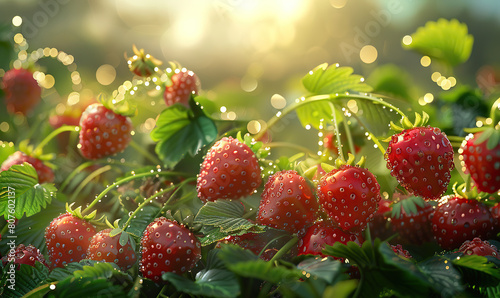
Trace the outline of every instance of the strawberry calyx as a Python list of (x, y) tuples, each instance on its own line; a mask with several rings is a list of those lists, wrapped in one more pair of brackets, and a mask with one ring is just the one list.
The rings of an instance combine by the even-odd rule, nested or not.
[(163, 62), (153, 57), (152, 55), (145, 53), (144, 49), (138, 50), (134, 43), (133, 48), (134, 56), (130, 57), (130, 58), (125, 54), (129, 68), (133, 73), (139, 76), (145, 77), (149, 77), (154, 73), (158, 71), (158, 68)]
[(354, 154), (348, 153), (348, 158), (349, 159), (345, 160), (341, 158), (337, 158), (335, 161), (335, 168), (337, 168), (337, 169), (345, 165), (356, 166), (360, 167), (364, 167), (365, 161), (366, 163), (366, 157), (362, 155), (356, 164), (354, 164), (355, 158)]
[(130, 117), (137, 115), (137, 105), (133, 103), (126, 97), (119, 99), (112, 97), (108, 97), (102, 93), (98, 95), (97, 100), (100, 103), (106, 108), (111, 111), (115, 113), (123, 116)]
[[(97, 210), (92, 211), (91, 213), (87, 215), (83, 215), (82, 212), (82, 207), (80, 206), (75, 209), (71, 209), (74, 204), (74, 202), (70, 204), (66, 203), (66, 204), (65, 208), (67, 212), (77, 218), (82, 219), (88, 221), (94, 220), (97, 213)], [(102, 218), (98, 220), (98, 221), (102, 219)]]
[(41, 149), (39, 148), (35, 148), (35, 146), (29, 143), (31, 141), (27, 140), (24, 140), (20, 142), (18, 146), (20, 151), (31, 157), (36, 158), (42, 161), (47, 165), (52, 168), (56, 167), (52, 164), (47, 161), (49, 161), (55, 159), (55, 154), (53, 153), (43, 154)]
[[(410, 129), (418, 127), (421, 127), (426, 125), (429, 119), (429, 115), (425, 112), (421, 112), (423, 114), (415, 113), (415, 118), (414, 122), (410, 122), (412, 121), (406, 116), (402, 117), (403, 118), (399, 121), (401, 125), (396, 125), (392, 120), (390, 123), (390, 128), (397, 132), (402, 132), (403, 130)], [(383, 141), (390, 141), (391, 138), (387, 138), (389, 139)]]
[[(395, 199), (391, 205), (392, 209), (391, 210), (391, 218), (399, 218), (403, 211), (408, 215), (414, 215), (418, 214), (417, 206), (423, 208), (426, 202), (422, 197), (416, 196), (411, 195), (409, 196), (394, 196)], [(430, 204), (433, 201), (429, 201)]]

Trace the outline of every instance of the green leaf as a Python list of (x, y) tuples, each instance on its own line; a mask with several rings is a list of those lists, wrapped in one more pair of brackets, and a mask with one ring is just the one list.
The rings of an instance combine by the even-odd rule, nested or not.
[(399, 218), (401, 216), (401, 212), (404, 211), (406, 215), (410, 216), (411, 215), (416, 215), (418, 212), (418, 207), (424, 207), (425, 205), (425, 201), (420, 197), (414, 196), (410, 196), (397, 202), (392, 205), (391, 217), (395, 218)]
[(155, 150), (158, 155), (163, 161), (166, 167), (173, 168), (187, 154), (194, 156), (201, 148), (215, 140), (217, 136), (217, 129), (213, 121), (204, 115), (202, 111), (198, 106), (194, 106), (192, 111), (181, 105), (173, 105), (164, 110), (159, 116), (156, 123), (156, 127), (151, 133), (151, 137), (157, 144)]
[(91, 265), (85, 265), (79, 270), (73, 271), (73, 276), (76, 278), (83, 278), (90, 277), (96, 279), (102, 278), (107, 279), (111, 278), (113, 276), (120, 276), (131, 280), (129, 275), (124, 273), (120, 271), (116, 265), (112, 263), (103, 262), (99, 262)]
[[(220, 240), (230, 234), (238, 234), (240, 235), (249, 231), (256, 232), (264, 231), (265, 227), (253, 223), (242, 217), (245, 210), (244, 206), (240, 201), (220, 200), (213, 202), (207, 202), (199, 211), (195, 218), (194, 223), (197, 224), (201, 224), (205, 227), (202, 232), (210, 238), (203, 242), (205, 244)], [(217, 234), (210, 235), (215, 232)]]
[(86, 260), (82, 260), (79, 262), (73, 262), (68, 264), (62, 268), (59, 267), (52, 270), (46, 281), (51, 282), (63, 280), (71, 276), (73, 276), (74, 272), (78, 271), (79, 270), (83, 270), (84, 266), (92, 266), (97, 263), (99, 262), (91, 260), (84, 259)]
[(455, 66), (467, 61), (471, 53), (474, 39), (472, 35), (468, 34), (467, 24), (461, 23), (457, 19), (448, 20), (440, 18), (437, 22), (431, 21), (427, 22), (425, 26), (418, 28), (416, 32), (411, 35), (413, 41), (408, 45), (404, 45), (405, 48), (414, 50), (433, 59), (440, 61), (451, 66)]
[(348, 91), (369, 92), (373, 89), (364, 82), (363, 76), (353, 75), (353, 69), (350, 67), (338, 67), (338, 65), (333, 65), (329, 66), (326, 62), (312, 69), (306, 76), (302, 77), (302, 82), (305, 88), (312, 94), (327, 94), (342, 93)]
[(474, 255), (463, 255), (462, 257), (456, 258), (451, 261), (456, 269), (461, 272), (465, 282), (472, 286), (487, 287), (497, 286), (500, 281), (500, 270), (494, 263), (490, 263), (486, 257)]
[(54, 200), (44, 211), (29, 217), (23, 217), (19, 219), (13, 230), (14, 234), (6, 233), (0, 242), (0, 251), (1, 255), (6, 255), (9, 248), (7, 244), (10, 239), (6, 235), (16, 235), (16, 243), (22, 243), (26, 245), (31, 244), (37, 248), (44, 254), (46, 250), (45, 237), (44, 239), (45, 228), (49, 225), (52, 220), (64, 212), (64, 205), (57, 200)]
[(335, 280), (338, 275), (342, 273), (340, 261), (336, 260), (332, 258), (328, 257), (329, 258), (309, 258), (301, 262), (297, 266), (297, 268), (311, 274), (312, 275), (325, 280), (327, 283), (331, 284)]
[(221, 269), (204, 269), (196, 274), (196, 278), (194, 282), (182, 276), (170, 272), (163, 274), (162, 279), (168, 281), (173, 284), (178, 291), (193, 295), (201, 295), (205, 297), (235, 297), (240, 294), (240, 290), (237, 278), (232, 272)]
[(55, 283), (55, 289), (49, 292), (45, 297), (53, 298), (60, 297), (74, 298), (89, 297), (126, 297), (122, 287), (118, 285), (115, 285), (111, 282), (105, 279), (95, 279), (91, 277), (78, 278), (70, 277), (60, 282)]
[[(7, 263), (3, 269), (2, 275), (3, 297), (21, 297), (36, 288), (42, 281), (46, 279), (49, 274), (49, 269), (44, 265), (38, 262), (37, 261), (34, 267), (29, 265), (24, 264), (20, 264), (18, 270), (14, 270), (15, 272), (15, 281), (13, 284), (11, 280), (6, 280), (12, 275), (8, 272), (11, 270), (10, 263)], [(18, 265), (12, 264), (16, 267)]]
[(39, 184), (36, 170), (28, 162), (21, 165), (14, 165), (6, 171), (0, 172), (0, 216), (4, 216), (6, 220), (13, 216), (19, 220), (25, 213), (27, 217), (34, 215), (39, 212), (51, 202), (53, 196), (57, 190), (53, 184)]
[(271, 263), (258, 258), (258, 257), (249, 250), (244, 249), (238, 246), (228, 244), (222, 246), (220, 253), (218, 254), (220, 258), (225, 264), (226, 268), (240, 276), (251, 278), (255, 278), (271, 282), (272, 283), (278, 283), (287, 280), (298, 280), (304, 277), (305, 279), (305, 274), (300, 270), (296, 268), (287, 268), (283, 266), (275, 266)]
[[(329, 66), (326, 62), (311, 70), (307, 75), (302, 78), (302, 82), (307, 91), (310, 93), (309, 96), (326, 94), (340, 94), (348, 91), (363, 92), (369, 92), (373, 89), (366, 84), (361, 76), (352, 74), (353, 69), (349, 67), (338, 67), (337, 65)], [(296, 109), (299, 120), (304, 127), (308, 124), (317, 129), (324, 123), (331, 123), (332, 121), (334, 112), (339, 113), (338, 111), (334, 111), (334, 108), (330, 102), (324, 101), (312, 101)], [(309, 97), (304, 100), (310, 101)]]
[(461, 282), (461, 276), (458, 270), (452, 265), (451, 261), (441, 256), (436, 256), (421, 263), (419, 263), (420, 270), (428, 276), (430, 282), (437, 291), (440, 292), (442, 297), (453, 297), (464, 290), (464, 286)]
[[(125, 231), (139, 238), (141, 237), (143, 232), (146, 228), (156, 217), (160, 211), (160, 207), (148, 205), (142, 208), (135, 216), (131, 221)], [(127, 222), (128, 216), (123, 218), (123, 222)]]

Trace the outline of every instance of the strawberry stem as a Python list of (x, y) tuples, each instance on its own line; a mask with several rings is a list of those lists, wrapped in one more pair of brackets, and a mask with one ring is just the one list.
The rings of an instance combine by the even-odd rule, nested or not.
[(338, 155), (340, 160), (345, 163), (345, 159), (343, 153), (343, 148), (341, 140), (341, 135), (339, 129), (336, 115), (336, 111), (335, 106), (333, 103), (329, 102), (329, 106), (330, 106), (333, 112), (332, 114), (333, 118), (333, 123), (337, 146)]
[(82, 211), (82, 214), (85, 214), (87, 212), (105, 196), (108, 192), (117, 187), (118, 187), (123, 184), (137, 179), (154, 176), (188, 176), (187, 174), (178, 172), (158, 172), (152, 171), (154, 172), (150, 172), (138, 174), (133, 173), (132, 176), (127, 177), (120, 180), (116, 181), (105, 189)]
[(273, 126), (282, 118), (297, 109), (301, 107), (310, 103), (315, 102), (334, 101), (342, 99), (350, 99), (367, 100), (372, 102), (375, 104), (380, 104), (389, 108), (393, 110), (399, 114), (403, 117), (407, 117), (404, 113), (396, 107), (380, 98), (367, 95), (355, 94), (324, 94), (320, 95), (315, 95), (307, 97), (303, 100), (296, 102), (285, 108), (279, 112), (268, 121), (266, 127), (259, 132), (255, 135), (255, 139), (259, 139)]
[(348, 144), (350, 152), (351, 152), (354, 156), (356, 152), (351, 132), (348, 124), (347, 123), (347, 119), (345, 115), (343, 114), (342, 113), (343, 120), (343, 124), (346, 134)]
[(33, 151), (34, 154), (41, 154), (43, 148), (48, 142), (61, 133), (69, 131), (74, 131), (78, 132), (81, 128), (78, 126), (72, 126), (64, 125), (55, 130), (42, 140), (38, 145)]
[(296, 245), (299, 239), (298, 238), (295, 234), (292, 239), (291, 239), (282, 247), (279, 250), (272, 258), (269, 262), (271, 264), (278, 260), (284, 255), (292, 248)]
[[(190, 177), (179, 183), (176, 187), (177, 187), (170, 197), (168, 199), (164, 204), (163, 208), (161, 209), (160, 213), (167, 211), (167, 205), (168, 207), (171, 201), (175, 196), (182, 188), (185, 184), (192, 182), (197, 180), (197, 177)], [(181, 197), (175, 205), (174, 203), (174, 207), (178, 203), (184, 200), (184, 197)], [(192, 197), (193, 196), (189, 196), (191, 200)]]
[(357, 115), (353, 114), (352, 115), (364, 129), (368, 135), (367, 136), (369, 141), (370, 139), (381, 152), (384, 156), (386, 151), (385, 149), (379, 141), (377, 137), (370, 132), (368, 128), (361, 120)]
[(106, 165), (106, 166), (99, 168), (91, 173), (82, 181), (78, 187), (73, 193), (72, 198), (71, 196), (71, 201), (74, 201), (83, 188), (95, 178), (104, 173), (112, 169), (113, 168), (109, 165)]
[[(146, 199), (140, 204), (138, 206), (130, 216), (122, 227), (122, 232), (126, 231), (125, 230), (129, 225), (131, 221), (140, 210), (149, 203), (152, 203), (154, 198), (158, 197), (172, 190), (177, 186), (173, 185), (171, 186), (166, 188), (156, 193), (150, 197)], [(172, 196), (168, 199), (170, 200)]]
[(130, 144), (130, 146), (147, 159), (155, 165), (161, 165), (162, 163), (162, 161), (160, 160), (155, 156), (146, 150), (138, 144), (133, 140), (131, 140), (129, 144)]
[(500, 113), (500, 98), (498, 98), (492, 105), (490, 113), (490, 117), (492, 120), (493, 127), (494, 126), (496, 126), (500, 121), (499, 117)]

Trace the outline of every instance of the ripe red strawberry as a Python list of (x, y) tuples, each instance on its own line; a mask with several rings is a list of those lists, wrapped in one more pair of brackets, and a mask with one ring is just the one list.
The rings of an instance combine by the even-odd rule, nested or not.
[(488, 193), (494, 193), (500, 190), (500, 142), (492, 149), (487, 149), (487, 140), (480, 143), (476, 142), (484, 132), (479, 132), (477, 133), (468, 135), (464, 143), (459, 151), (461, 155), (462, 164), (464, 167), (464, 172), (470, 174), (476, 185), (479, 190)]
[(191, 94), (197, 94), (199, 87), (200, 83), (198, 77), (194, 72), (190, 71), (185, 68), (180, 69), (176, 69), (174, 74), (170, 77), (171, 81), (171, 85), (165, 87), (164, 98), (167, 107), (177, 103), (183, 104), (184, 106), (189, 107), (189, 101)]
[(62, 267), (68, 263), (77, 262), (86, 258), (88, 247), (92, 238), (96, 232), (94, 226), (85, 220), (77, 217), (69, 213), (65, 213), (52, 220), (52, 221), (45, 231), (45, 240), (48, 250), (49, 260), (51, 263), (51, 268)]
[(106, 229), (99, 232), (92, 237), (87, 252), (87, 259), (99, 261), (111, 262), (117, 264), (123, 272), (131, 268), (137, 261), (135, 252), (129, 240), (123, 247), (119, 242), (121, 233), (112, 237), (109, 234), (112, 229)]
[(437, 199), (446, 191), (451, 177), (450, 172), (454, 168), (453, 157), (453, 149), (450, 142), (445, 134), (438, 128), (428, 126), (426, 127), (420, 127), (404, 130), (400, 133), (393, 135), (386, 152), (385, 157), (390, 174), (395, 177), (401, 185), (411, 193), (427, 199)]
[(7, 255), (3, 256), (1, 260), (4, 266), (10, 261), (8, 260), (14, 258), (14, 264), (24, 264), (29, 265), (34, 267), (37, 261), (48, 267), (45, 259), (42, 253), (37, 248), (32, 245), (25, 246), (24, 244), (19, 244), (13, 252), (9, 252)]
[(458, 250), (466, 255), (492, 256), (500, 260), (500, 254), (496, 246), (490, 244), (488, 241), (484, 240), (484, 241), (477, 237), (471, 240), (467, 240), (462, 244)]
[(484, 239), (489, 239), (494, 233), (497, 223), (486, 206), (476, 200), (453, 196), (448, 196), (443, 198), (436, 210), (432, 219), (432, 225), (434, 236), (438, 243), (443, 249), (450, 250), (460, 247), (461, 244), (467, 240), (471, 240), (476, 237)]
[(394, 231), (399, 234), (400, 241), (416, 245), (420, 245), (424, 243), (431, 242), (434, 240), (434, 235), (432, 231), (432, 219), (434, 212), (434, 207), (425, 201), (423, 208), (422, 206), (416, 205), (417, 213), (412, 213), (406, 212), (402, 206), (400, 206), (400, 211), (399, 216), (395, 214), (391, 216), (391, 221)]
[(38, 159), (28, 155), (20, 151), (17, 151), (12, 154), (3, 162), (1, 166), (0, 171), (4, 171), (8, 170), (11, 166), (16, 165), (20, 165), (26, 162), (32, 165), (35, 169), (37, 173), (39, 183), (50, 183), (54, 181), (54, 171), (49, 167), (45, 165), (42, 161)]
[(157, 282), (161, 282), (161, 277), (163, 273), (172, 272), (180, 275), (192, 269), (201, 257), (201, 246), (199, 240), (185, 227), (164, 217), (156, 218), (152, 223), (150, 223), (146, 228), (141, 239), (141, 255), (139, 268), (143, 276)]
[(327, 256), (322, 251), (326, 245), (332, 245), (337, 242), (345, 244), (351, 240), (361, 246), (364, 241), (364, 239), (359, 235), (345, 231), (337, 227), (333, 223), (326, 221), (320, 221), (309, 227), (306, 233), (299, 241), (299, 255), (305, 255), (310, 254), (325, 257)]
[(231, 137), (224, 137), (213, 145), (205, 157), (200, 170), (197, 180), (197, 188), (198, 196), (203, 202), (212, 201), (219, 199), (238, 199), (245, 196), (251, 195), (260, 185), (262, 180), (261, 175), (261, 170), (255, 155), (247, 145)]
[(19, 112), (23, 114), (27, 114), (31, 110), (41, 101), (41, 88), (38, 83), (34, 78), (32, 72), (26, 69), (10, 69), (5, 74), (3, 78), (3, 90), (5, 94), (5, 98), (8, 111), (12, 113)]
[(105, 107), (99, 103), (89, 105), (83, 113), (80, 119), (80, 126), (81, 126), (79, 146), (82, 154), (85, 158), (92, 159), (98, 159), (122, 152), (125, 150), (131, 139), (132, 124), (130, 118), (117, 114)]
[(296, 233), (310, 225), (315, 221), (319, 206), (315, 198), (309, 185), (303, 177), (293, 170), (284, 170), (276, 173), (269, 177), (262, 194), (257, 219), (257, 223), (293, 233)]
[(359, 232), (364, 230), (368, 222), (372, 220), (374, 214), (377, 210), (379, 201), (381, 200), (380, 187), (374, 175), (368, 170), (357, 166), (343, 165), (338, 169), (334, 169), (330, 172), (322, 177), (318, 185), (317, 193), (319, 201), (323, 208), (332, 219), (343, 229), (347, 231)]

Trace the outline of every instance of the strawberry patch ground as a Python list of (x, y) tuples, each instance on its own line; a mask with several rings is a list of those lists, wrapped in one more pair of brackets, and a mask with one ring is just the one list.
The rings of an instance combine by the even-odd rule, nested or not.
[[(269, 2), (207, 1), (181, 15), (183, 4), (140, 4), (130, 1), (77, 3), (53, 0), (35, 2), (22, 13), (9, 14), (0, 25), (0, 296), (5, 297), (460, 297), (500, 297), (500, 84), (496, 41), (488, 40), (496, 55), (485, 48), (485, 36), (469, 23), (475, 18), (493, 16), (495, 4), (461, 4), (451, 13), (441, 4), (413, 4), (406, 1), (373, 1), (367, 10), (352, 2), (336, 0), (314, 5), (309, 1)], [(341, 25), (328, 23), (324, 33), (306, 34), (321, 45), (309, 49), (291, 44), (302, 37), (303, 31), (314, 32), (314, 18), (350, 24), (357, 12), (368, 20), (346, 29), (342, 36), (334, 32)], [(52, 25), (75, 33), (63, 43)], [(88, 18), (67, 16), (80, 8)], [(485, 27), (500, 29), (497, 16)], [(120, 57), (110, 54), (123, 45), (126, 50)], [(94, 41), (82, 46), (79, 36)], [(113, 46), (109, 44), (109, 33), (115, 30)], [(434, 7), (436, 14), (418, 14)]]

